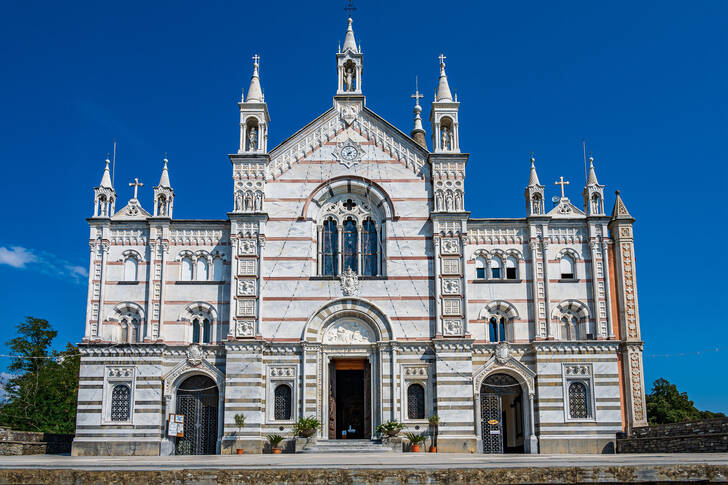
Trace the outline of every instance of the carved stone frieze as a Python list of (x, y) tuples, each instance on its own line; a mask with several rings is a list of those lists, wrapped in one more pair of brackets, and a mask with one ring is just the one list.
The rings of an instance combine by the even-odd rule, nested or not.
[(463, 336), (463, 329), (462, 320), (458, 319), (447, 319), (443, 321), (443, 334), (447, 336)]
[(256, 292), (256, 280), (248, 279), (242, 279), (238, 281), (238, 296), (255, 296)]
[(359, 290), (359, 282), (357, 273), (352, 270), (351, 268), (347, 268), (340, 276), (340, 284), (343, 296), (350, 296), (357, 295)]
[(441, 254), (446, 255), (456, 255), (460, 254), (460, 244), (458, 238), (441, 238)]
[(459, 278), (444, 278), (442, 281), (442, 293), (446, 295), (456, 295), (461, 293), (461, 282)]
[(337, 345), (362, 344), (367, 344), (371, 343), (375, 340), (372, 335), (370, 329), (365, 325), (355, 320), (346, 320), (335, 323), (327, 329), (324, 338), (323, 343)]

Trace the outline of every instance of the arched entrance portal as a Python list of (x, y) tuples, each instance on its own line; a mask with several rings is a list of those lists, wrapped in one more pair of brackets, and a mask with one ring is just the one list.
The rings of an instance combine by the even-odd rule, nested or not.
[(480, 402), (483, 449), (483, 453), (524, 453), (524, 421), (523, 414), (524, 410), (521, 386), (516, 379), (509, 375), (501, 373), (490, 375), (482, 384), (480, 392)]
[(176, 403), (176, 413), (184, 415), (184, 437), (176, 439), (175, 454), (180, 455), (195, 455), (216, 454), (216, 449), (218, 426), (218, 416), (219, 392), (215, 383), (211, 378), (201, 375), (194, 375), (183, 381), (178, 388)]

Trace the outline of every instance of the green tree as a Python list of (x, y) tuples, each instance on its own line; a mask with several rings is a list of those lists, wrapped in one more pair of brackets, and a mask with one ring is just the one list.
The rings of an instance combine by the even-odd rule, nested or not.
[(663, 424), (713, 418), (718, 417), (725, 417), (724, 413), (716, 413), (708, 411), (700, 411), (694, 405), (693, 401), (689, 399), (686, 392), (679, 392), (676, 386), (663, 378), (655, 380), (651, 393), (646, 395), (646, 400), (648, 420), (649, 424)]
[(7, 402), (0, 408), (0, 425), (22, 430), (58, 433), (73, 433), (75, 429), (75, 421), (80, 359), (77, 348), (69, 343), (63, 351), (50, 351), (50, 347), (57, 333), (46, 320), (27, 317), (25, 321), (17, 325), (18, 335), (6, 343), (16, 357), (8, 368), (17, 375), (6, 383)]

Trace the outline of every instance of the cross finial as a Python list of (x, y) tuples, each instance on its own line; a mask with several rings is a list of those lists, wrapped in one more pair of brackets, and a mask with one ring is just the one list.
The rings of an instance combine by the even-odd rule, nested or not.
[(565, 181), (563, 176), (560, 176), (560, 180), (556, 182), (555, 181), (555, 185), (560, 185), (561, 187), (561, 198), (565, 198), (565, 191), (564, 193), (565, 185), (567, 185), (571, 183), (567, 181)]
[(444, 61), (446, 58), (447, 57), (443, 54), (440, 54), (438, 58), (439, 58), (441, 66), (444, 66)]
[(134, 182), (129, 184), (130, 187), (134, 186), (134, 199), (137, 199), (138, 192), (138, 188), (143, 186), (144, 184), (138, 181), (138, 178), (134, 178)]
[(348, 17), (351, 18), (352, 16), (353, 11), (357, 10), (356, 9), (353, 4), (353, 0), (349, 0), (347, 5), (346, 5), (344, 10), (348, 12)]
[(252, 58), (254, 61), (254, 65), (256, 65), (256, 67), (259, 63), (260, 56), (256, 53)]
[(416, 91), (415, 93), (411, 95), (411, 98), (415, 99), (416, 103), (416, 105), (419, 105), (419, 99), (423, 98), (424, 97), (418, 90), (418, 78), (416, 75)]

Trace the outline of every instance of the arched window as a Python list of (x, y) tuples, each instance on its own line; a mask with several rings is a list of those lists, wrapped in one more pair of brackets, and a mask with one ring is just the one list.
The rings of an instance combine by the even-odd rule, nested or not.
[(588, 393), (586, 385), (582, 382), (573, 382), (569, 384), (568, 388), (569, 410), (570, 418), (575, 419), (584, 419), (590, 417), (590, 409), (588, 398)]
[(124, 281), (137, 281), (138, 279), (137, 275), (138, 265), (137, 259), (133, 256), (128, 256), (124, 261)]
[(560, 260), (560, 265), (561, 279), (575, 279), (575, 263), (573, 259), (570, 255), (563, 254)]
[(485, 279), (486, 277), (486, 262), (484, 258), (482, 257), (478, 257), (475, 262), (476, 268), (476, 278), (479, 279)]
[(274, 395), (274, 420), (290, 420), (292, 415), (292, 391), (290, 386), (286, 384), (280, 384), (275, 388)]
[(370, 219), (364, 221), (362, 228), (362, 233), (361, 237), (362, 243), (362, 275), (367, 276), (375, 276), (378, 274), (377, 265), (378, 242), (376, 224)]
[(581, 337), (579, 335), (578, 324), (578, 320), (576, 316), (570, 313), (567, 313), (562, 316), (561, 321), (561, 336), (560, 334), (562, 340), (577, 340)]
[(489, 321), (489, 341), (494, 342), (506, 341), (505, 322), (505, 318), (501, 316), (493, 316)]
[(419, 384), (411, 384), (407, 389), (407, 407), (408, 419), (425, 419), (425, 396), (424, 387)]
[(513, 280), (517, 279), (517, 259), (513, 256), (509, 256), (506, 261), (506, 279)]
[(206, 318), (202, 320), (202, 343), (210, 343), (211, 341), (211, 325), (209, 319)]
[(322, 235), (323, 239), (322, 244), (322, 256), (323, 260), (322, 265), (322, 274), (327, 275), (334, 276), (338, 274), (338, 232), (336, 223), (333, 219), (329, 219), (324, 222), (323, 226)]
[(208, 280), (208, 274), (209, 264), (205, 258), (202, 257), (197, 260), (197, 270), (196, 279), (199, 281), (204, 281)]
[(358, 272), (357, 257), (357, 242), (358, 237), (356, 223), (353, 219), (346, 219), (343, 224), (343, 253), (342, 270), (346, 270), (350, 268), (353, 272)]
[(129, 343), (135, 343), (140, 341), (139, 322), (135, 317), (128, 322), (129, 339)]
[(193, 263), (192, 258), (186, 257), (182, 259), (181, 263), (180, 276), (180, 280), (185, 281), (191, 281), (193, 272)]
[(197, 318), (192, 320), (192, 342), (195, 343), (200, 343), (201, 331), (201, 324), (200, 319)]
[(490, 260), (491, 276), (492, 279), (502, 279), (502, 264), (500, 258), (494, 257)]
[(212, 280), (219, 281), (223, 281), (225, 280), (223, 260), (219, 257), (216, 257), (213, 261), (213, 269)]
[(129, 386), (125, 384), (118, 384), (113, 387), (111, 398), (111, 411), (110, 415), (111, 421), (117, 421), (122, 422), (129, 421), (131, 405), (131, 390)]

